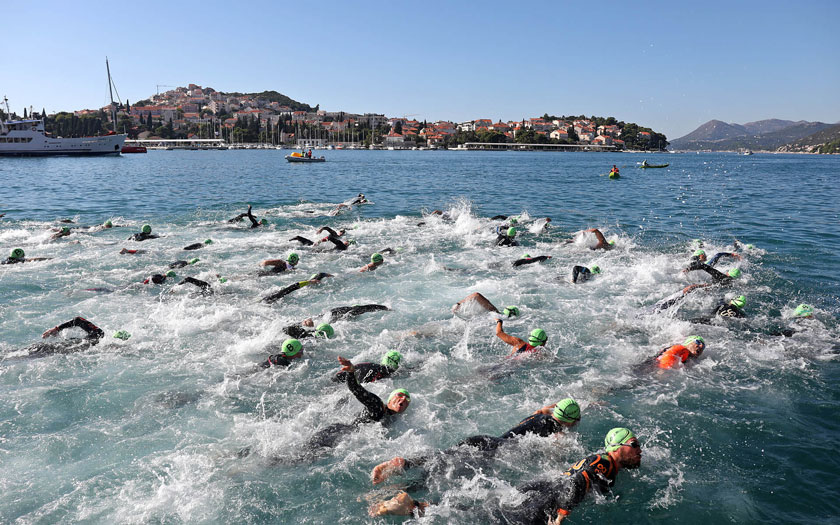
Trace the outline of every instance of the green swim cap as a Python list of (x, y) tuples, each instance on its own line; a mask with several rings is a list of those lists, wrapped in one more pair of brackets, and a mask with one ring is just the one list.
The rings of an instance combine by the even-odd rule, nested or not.
[(264, 225), (268, 224), (268, 223), (267, 219), (264, 218), (259, 221), (259, 224)]
[(693, 243), (698, 246), (701, 247), (703, 246), (703, 241), (700, 239), (693, 239)]
[(589, 269), (592, 274), (600, 274), (601, 272), (600, 266), (596, 265), (591, 266)]
[(315, 335), (319, 337), (323, 337), (329, 339), (333, 337), (334, 333), (334, 329), (330, 324), (326, 323), (320, 323), (316, 328)]
[(528, 343), (532, 346), (543, 346), (547, 341), (547, 336), (546, 332), (542, 329), (537, 328), (537, 329), (532, 330), (529, 336)]
[(193, 258), (188, 261), (188, 264), (192, 265), (197, 263), (198, 261), (199, 263), (199, 258)]
[(705, 347), (705, 343), (704, 339), (700, 336), (696, 336), (692, 335), (694, 336), (690, 336), (683, 342), (683, 346), (686, 346), (695, 342), (701, 343), (700, 344), (704, 347)]
[(405, 396), (409, 402), (411, 401), (411, 397), (409, 392), (406, 389), (400, 388), (392, 391), (389, 395), (388, 399), (388, 403), (392, 402), (391, 401), (396, 395), (401, 393), (405, 395)]
[(371, 255), (371, 262), (375, 264), (383, 263), (384, 259), (382, 255), (378, 253), (375, 253)]
[(144, 224), (141, 229), (141, 232), (145, 234), (150, 234), (152, 230), (151, 226), (148, 224)]
[(113, 225), (111, 220), (106, 220), (104, 224), (105, 227), (108, 228), (112, 227)]
[(509, 219), (509, 223), (512, 225), (517, 224), (518, 220), (516, 217), (510, 217)]
[(744, 307), (746, 303), (746, 299), (744, 295), (742, 295), (735, 298), (730, 301), (730, 304), (740, 309), (740, 308), (744, 308)]
[(702, 249), (697, 249), (693, 254), (694, 257), (698, 257), (704, 255), (705, 255), (705, 251)]
[(286, 357), (291, 357), (297, 355), (302, 349), (302, 345), (298, 339), (286, 339), (281, 346), (281, 353)]
[(504, 308), (503, 312), (502, 312), (504, 316), (511, 317), (520, 315), (520, 312), (517, 306), (510, 306), (505, 308)]
[(225, 283), (229, 280), (227, 278), (223, 277), (219, 277), (219, 282), (221, 283)]
[(131, 336), (131, 334), (124, 330), (120, 330), (116, 332), (115, 332), (113, 336), (113, 337), (118, 339), (125, 340), (129, 339)]
[(610, 246), (614, 246), (615, 244), (615, 240), (609, 240), (608, 243)]
[(506, 234), (507, 234), (507, 236), (512, 238), (516, 236), (517, 231), (516, 228), (512, 227), (509, 227)]
[(748, 244), (744, 247), (749, 250), (750, 250), (755, 248), (756, 247), (752, 244)]
[(16, 248), (11, 251), (10, 258), (16, 260), (25, 258), (25, 253), (23, 249), (21, 248)]
[(386, 353), (381, 360), (381, 364), (386, 366), (391, 369), (395, 370), (399, 368), (402, 357), (401, 353), (395, 350), (393, 350)]
[(737, 278), (741, 276), (741, 271), (737, 268), (733, 268), (728, 271), (728, 275), (733, 278)]
[(62, 227), (61, 229), (61, 233), (68, 233), (70, 232), (70, 228), (68, 227)]
[(297, 265), (299, 261), (299, 256), (296, 252), (291, 252), (287, 257), (287, 262), (293, 266)]
[(521, 257), (524, 259), (529, 259), (531, 257), (530, 254), (525, 254)]
[(356, 240), (352, 239), (350, 239), (346, 242), (348, 242), (348, 245), (354, 245), (356, 244)]
[(204, 242), (205, 245), (209, 245), (214, 243), (213, 242), (212, 239), (206, 239)]
[(577, 402), (571, 398), (566, 398), (556, 404), (552, 414), (554, 418), (562, 422), (570, 423), (580, 421), (581, 417), (580, 408)]
[(611, 452), (619, 449), (624, 444), (636, 437), (632, 431), (626, 428), (618, 427), (610, 430), (605, 437), (606, 452)]
[(176, 278), (176, 273), (172, 270), (170, 270), (165, 273), (166, 277), (171, 278)]
[(800, 304), (795, 308), (793, 315), (796, 317), (811, 317), (813, 313), (813, 307), (809, 305), (805, 304)]

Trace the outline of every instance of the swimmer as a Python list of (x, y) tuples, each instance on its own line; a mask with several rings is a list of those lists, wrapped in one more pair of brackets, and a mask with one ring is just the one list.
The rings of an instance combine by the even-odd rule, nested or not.
[(496, 319), (495, 333), (498, 338), (513, 348), (508, 357), (510, 357), (538, 352), (543, 348), (547, 341), (547, 334), (543, 329), (537, 328), (531, 331), (527, 342), (517, 337), (508, 334), (504, 332), (502, 319)]
[(52, 259), (43, 257), (39, 258), (26, 258), (24, 250), (21, 248), (16, 248), (11, 251), (10, 256), (6, 259), (0, 262), (0, 264), (16, 264), (21, 263), (42, 261)]
[[(554, 404), (543, 407), (500, 436), (478, 435), (464, 439), (451, 449), (444, 451), (444, 455), (451, 455), (458, 447), (467, 446), (477, 448), (485, 452), (492, 452), (512, 438), (529, 434), (534, 434), (543, 437), (548, 437), (571, 429), (581, 420), (581, 413), (579, 405), (573, 398), (566, 398)], [(429, 456), (423, 456), (416, 458), (408, 459), (397, 457), (376, 466), (371, 473), (371, 479), (374, 485), (385, 481), (392, 475), (413, 467), (421, 467), (429, 460)]]
[(746, 316), (743, 310), (746, 304), (746, 299), (743, 294), (728, 301), (722, 299), (711, 314), (705, 317), (692, 319), (690, 322), (695, 323), (704, 323), (708, 324), (713, 319), (718, 317), (725, 318), (745, 318)]
[[(354, 317), (366, 313), (375, 311), (390, 310), (387, 306), (375, 304), (362, 305), (346, 306), (332, 308), (326, 318), (325, 323), (332, 323), (340, 319), (345, 318)], [(308, 318), (301, 322), (284, 327), (283, 331), (290, 336), (299, 338), (310, 336), (313, 329), (317, 330), (313, 318)]]
[(739, 254), (730, 252), (721, 252), (717, 253), (707, 262), (707, 257), (705, 251), (702, 249), (697, 249), (693, 254), (691, 260), (691, 264), (683, 271), (684, 273), (695, 269), (700, 269), (699, 263), (704, 263), (713, 268), (718, 263), (721, 258), (726, 257), (733, 258), (739, 260), (742, 258)]
[(482, 293), (474, 292), (455, 304), (451, 309), (452, 313), (460, 317), (474, 314), (476, 309), (492, 313), (500, 313), (507, 317), (511, 317), (519, 315), (519, 311), (518, 307), (513, 306), (505, 308), (501, 313)]
[(697, 359), (703, 352), (706, 345), (704, 339), (699, 336), (690, 336), (684, 341), (682, 345), (677, 344), (662, 349), (656, 359), (657, 366), (662, 369), (674, 368), (680, 364), (684, 364), (690, 359)]
[(86, 334), (83, 338), (73, 338), (63, 341), (47, 343), (37, 343), (28, 347), (28, 353), (26, 357), (41, 357), (54, 354), (65, 354), (83, 351), (99, 343), (101, 338), (104, 337), (104, 333), (101, 329), (91, 322), (82, 317), (76, 317), (71, 320), (56, 326), (45, 331), (42, 335), (44, 339), (58, 335), (62, 331), (68, 328), (78, 327), (83, 330)]
[(102, 231), (113, 228), (124, 227), (124, 225), (114, 225), (112, 221), (108, 219), (101, 225), (89, 227), (87, 231), (92, 233)]
[(514, 239), (517, 233), (516, 227), (510, 227), (503, 231), (497, 229), (497, 237), (493, 244), (496, 246), (519, 246), (519, 243)]
[(597, 265), (593, 265), (592, 267), (588, 268), (577, 265), (573, 267), (572, 276), (572, 283), (581, 283), (587, 281), (595, 275), (597, 275), (601, 273), (600, 267)]
[(791, 315), (794, 324), (787, 328), (778, 328), (771, 331), (769, 335), (778, 336), (791, 337), (800, 331), (805, 330), (807, 322), (813, 319), (814, 308), (807, 304), (799, 304), (793, 311)]
[(183, 260), (179, 260), (169, 264), (168, 267), (171, 269), (176, 269), (185, 267), (189, 265), (193, 265), (199, 262), (199, 258), (194, 258), (187, 261)]
[(375, 270), (384, 263), (384, 257), (379, 253), (375, 253), (371, 255), (370, 261), (371, 262), (361, 268), (359, 271), (360, 272), (374, 271)]
[(271, 368), (273, 366), (280, 366), (287, 367), (291, 365), (293, 361), (301, 358), (303, 354), (303, 348), (301, 342), (296, 339), (287, 339), (281, 344), (280, 353), (270, 355), (268, 359), (259, 365), (263, 369)]
[[(537, 480), (525, 483), (516, 488), (518, 492), (525, 496), (522, 502), (514, 506), (502, 505), (499, 501), (472, 509), (472, 517), (476, 523), (497, 523), (520, 524), (544, 523), (557, 525), (569, 515), (571, 510), (581, 503), (590, 489), (602, 496), (606, 496), (614, 485), (618, 472), (622, 469), (635, 469), (641, 465), (641, 445), (633, 432), (626, 428), (613, 428), (605, 437), (605, 453), (590, 455), (574, 464), (556, 480)], [(422, 515), (430, 503), (416, 501), (404, 491), (397, 496), (370, 509), (370, 516), (395, 515)]]
[(249, 204), (246, 212), (238, 215), (235, 217), (226, 221), (229, 223), (233, 223), (241, 221), (245, 218), (247, 218), (250, 220), (251, 224), (250, 228), (256, 228), (263, 225), (265, 225), (269, 222), (265, 219), (262, 219), (259, 221), (253, 216), (252, 211), (252, 206)]
[(342, 371), (347, 373), (346, 382), (349, 390), (364, 407), (363, 412), (357, 415), (351, 424), (339, 423), (328, 426), (315, 433), (307, 442), (305, 449), (310, 450), (321, 448), (331, 448), (345, 436), (363, 424), (379, 422), (387, 426), (392, 417), (404, 413), (411, 401), (411, 395), (407, 390), (400, 388), (393, 390), (389, 396), (387, 402), (383, 402), (378, 396), (368, 391), (360, 385), (356, 378), (355, 367), (351, 361), (340, 356), (338, 360), (342, 366)]
[(519, 266), (543, 262), (552, 258), (551, 256), (547, 256), (543, 255), (542, 256), (532, 257), (528, 254), (524, 254), (522, 258), (515, 261), (512, 264), (513, 267), (519, 267)]
[[(339, 235), (331, 234), (316, 242), (310, 240), (301, 236), (296, 236), (288, 240), (297, 241), (306, 246), (312, 246), (328, 241), (333, 243), (335, 250), (344, 251), (352, 245), (356, 243), (356, 241), (352, 239), (345, 241), (341, 239)], [(343, 232), (345, 230), (339, 230)]]
[(726, 274), (698, 260), (693, 262), (690, 266), (682, 271), (684, 273), (691, 271), (700, 270), (705, 271), (712, 279), (715, 284), (730, 284), (735, 279), (741, 276), (741, 271), (737, 268), (730, 269)]
[(51, 240), (55, 240), (60, 238), (63, 237), (68, 236), (72, 233), (71, 232), (70, 228), (65, 226), (57, 230), (53, 228), (53, 231), (57, 231), (57, 233), (53, 234), (50, 238)]
[(310, 337), (322, 337), (328, 339), (332, 338), (334, 335), (334, 328), (328, 323), (321, 323), (315, 327), (313, 324), (306, 325), (306, 321), (311, 321), (311, 318), (301, 323), (287, 326), (283, 328), (283, 332), (295, 338), (300, 339)]
[(292, 292), (307, 286), (312, 285), (320, 284), (321, 280), (327, 277), (333, 277), (333, 275), (321, 272), (310, 277), (310, 279), (294, 283), (279, 291), (271, 294), (263, 298), (262, 301), (269, 304), (273, 303)]
[(150, 239), (156, 239), (160, 236), (151, 234), (152, 230), (151, 226), (148, 224), (144, 224), (141, 229), (141, 232), (132, 235), (132, 236), (127, 239), (130, 240), (139, 241), (137, 242), (144, 241)]
[(213, 291), (210, 284), (208, 282), (191, 277), (187, 277), (176, 284), (179, 285), (191, 284), (198, 287), (201, 294), (206, 296), (213, 295)]
[(258, 276), (264, 276), (276, 274), (294, 270), (300, 259), (298, 254), (294, 252), (290, 252), (285, 260), (281, 259), (271, 259), (263, 260), (259, 265), (263, 267), (270, 267), (269, 270), (259, 272)]
[(177, 278), (176, 274), (173, 270), (169, 270), (164, 274), (154, 274), (149, 277), (142, 282), (142, 284), (163, 284), (168, 278), (173, 280)]
[(711, 283), (701, 283), (699, 284), (693, 284), (684, 288), (679, 292), (656, 303), (652, 309), (653, 312), (663, 311), (681, 302), (688, 294), (697, 289), (711, 286)]
[[(402, 358), (402, 354), (395, 349), (386, 353), (383, 357), (380, 363), (365, 362), (354, 364), (358, 382), (363, 383), (374, 382), (378, 380), (391, 377), (399, 368)], [(346, 382), (347, 378), (348, 372), (344, 371), (338, 371), (331, 379), (332, 382)]]
[(202, 243), (195, 243), (187, 246), (183, 248), (183, 250), (188, 251), (200, 249), (204, 247), (205, 246), (213, 244), (213, 243), (212, 239), (207, 239)]
[[(592, 233), (596, 238), (598, 242), (594, 247), (590, 247), (591, 250), (596, 250), (600, 249), (605, 250), (612, 250), (615, 246), (615, 241), (610, 240), (610, 241), (607, 240), (601, 231), (596, 228), (590, 228), (576, 233), (575, 236), (580, 235), (584, 233)], [(574, 239), (564, 241), (567, 244), (574, 242)]]
[(337, 215), (341, 210), (345, 208), (349, 208), (355, 205), (360, 205), (369, 203), (364, 194), (360, 192), (357, 197), (355, 197), (337, 205), (337, 207), (332, 210), (328, 215)]

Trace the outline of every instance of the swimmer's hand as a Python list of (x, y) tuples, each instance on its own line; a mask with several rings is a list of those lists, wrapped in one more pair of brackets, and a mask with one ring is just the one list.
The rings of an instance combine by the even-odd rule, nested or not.
[(355, 368), (351, 361), (338, 355), (338, 362), (342, 365), (341, 370), (345, 372), (352, 373), (355, 371)]
[(387, 480), (393, 474), (403, 470), (406, 461), (400, 457), (396, 457), (391, 460), (382, 463), (378, 465), (372, 470), (371, 477), (372, 483), (375, 485)]
[(425, 508), (428, 504), (413, 500), (407, 493), (403, 491), (393, 498), (370, 508), (369, 513), (372, 517), (387, 515), (395, 515), (408, 516), (412, 515), (415, 508), (418, 510), (418, 514), (422, 516)]
[(54, 336), (59, 333), (59, 331), (58, 327), (54, 327), (47, 330), (42, 334), (42, 338), (45, 338)]

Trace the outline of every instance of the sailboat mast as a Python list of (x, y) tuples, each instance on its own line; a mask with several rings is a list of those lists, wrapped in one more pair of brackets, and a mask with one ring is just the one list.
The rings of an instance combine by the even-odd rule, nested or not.
[(115, 133), (117, 132), (116, 127), (116, 111), (114, 103), (113, 95), (112, 82), (111, 78), (109, 64), (107, 56), (106, 59), (106, 68), (108, 79), (109, 92), (110, 96), (111, 111), (111, 115), (112, 119), (113, 129)]

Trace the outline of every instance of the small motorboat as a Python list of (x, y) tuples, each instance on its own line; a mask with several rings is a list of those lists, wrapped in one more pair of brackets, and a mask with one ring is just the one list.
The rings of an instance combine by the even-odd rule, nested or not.
[(134, 153), (147, 153), (147, 148), (144, 146), (124, 145), (121, 149), (121, 154)]
[(324, 156), (318, 157), (308, 157), (296, 152), (289, 155), (286, 155), (285, 158), (288, 162), (307, 163), (316, 162), (325, 162), (326, 160)]
[(642, 169), (655, 168), (665, 168), (669, 166), (669, 163), (659, 165), (647, 164), (643, 163), (638, 167)]

